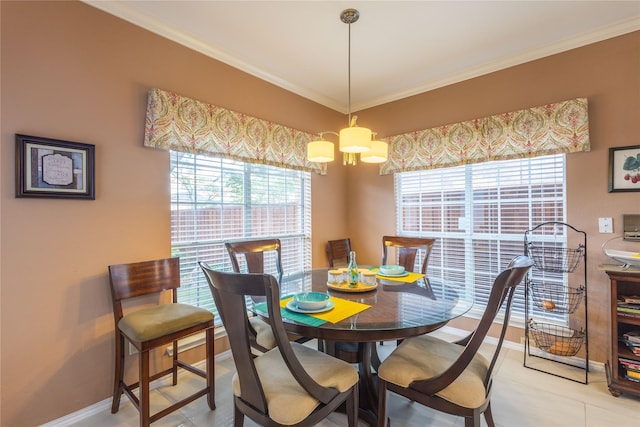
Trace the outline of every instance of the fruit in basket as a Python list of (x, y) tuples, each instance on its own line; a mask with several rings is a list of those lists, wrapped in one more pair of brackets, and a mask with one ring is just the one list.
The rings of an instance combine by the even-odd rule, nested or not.
[(573, 353), (573, 348), (571, 344), (569, 342), (557, 341), (552, 344), (548, 350), (548, 352), (557, 355), (565, 356), (569, 355)]
[(553, 310), (555, 307), (556, 306), (554, 302), (550, 300), (542, 300), (541, 303), (543, 309), (546, 310)]

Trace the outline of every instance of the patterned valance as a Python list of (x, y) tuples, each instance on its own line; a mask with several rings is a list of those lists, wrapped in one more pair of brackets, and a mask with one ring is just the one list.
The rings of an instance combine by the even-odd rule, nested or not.
[(144, 146), (167, 150), (172, 150), (197, 154), (209, 154), (250, 163), (258, 163), (325, 174), (327, 166), (306, 161), (306, 147), (308, 142), (314, 139), (314, 135), (271, 122), (181, 96), (174, 93), (153, 88), (149, 93), (145, 129)]
[(389, 157), (387, 162), (381, 165), (380, 174), (448, 167), (479, 162), (585, 151), (590, 151), (588, 120), (588, 107), (586, 97), (468, 121), (390, 137), (383, 139), (389, 143)]

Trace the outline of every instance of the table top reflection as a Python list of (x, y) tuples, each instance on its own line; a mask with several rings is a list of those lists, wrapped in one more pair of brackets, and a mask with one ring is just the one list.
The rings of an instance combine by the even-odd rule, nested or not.
[[(285, 327), (289, 332), (315, 338), (338, 341), (363, 342), (406, 338), (427, 333), (439, 328), (451, 320), (466, 313), (472, 306), (471, 298), (453, 288), (433, 279), (420, 279), (411, 283), (379, 279), (377, 288), (371, 291), (352, 293), (332, 290), (327, 287), (327, 269), (323, 268), (285, 276), (281, 281), (281, 295), (285, 296), (308, 291), (328, 292), (332, 296), (366, 304), (372, 307), (337, 323), (326, 323), (320, 326), (310, 326), (284, 318)], [(267, 312), (257, 312), (264, 317), (268, 317)]]

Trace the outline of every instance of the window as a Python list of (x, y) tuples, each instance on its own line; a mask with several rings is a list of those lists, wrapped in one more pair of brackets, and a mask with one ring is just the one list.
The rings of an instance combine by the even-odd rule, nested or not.
[[(428, 268), (429, 277), (440, 278), (459, 288), (460, 292), (472, 293), (479, 314), (486, 304), (493, 281), (513, 257), (524, 253), (524, 232), (541, 223), (551, 221), (565, 222), (566, 211), (565, 194), (565, 154), (531, 158), (489, 162), (453, 167), (395, 174), (395, 186), (397, 213), (397, 231), (399, 235), (412, 235), (438, 238), (431, 252)], [(519, 286), (513, 308), (514, 320), (524, 320), (524, 286)], [(550, 277), (548, 272), (544, 282), (556, 281), (566, 286), (566, 278), (561, 274)], [(563, 316), (535, 313), (562, 322), (567, 322)]]
[[(311, 244), (310, 173), (264, 165), (246, 163), (220, 158), (171, 151), (171, 230), (172, 254), (181, 258), (181, 286), (178, 293), (179, 301), (217, 312), (206, 280), (197, 262), (204, 261), (214, 268), (226, 271), (233, 271), (224, 243), (228, 240), (274, 237), (281, 238), (283, 271), (295, 272), (311, 268)], [(220, 318), (216, 315), (216, 322), (220, 325)]]

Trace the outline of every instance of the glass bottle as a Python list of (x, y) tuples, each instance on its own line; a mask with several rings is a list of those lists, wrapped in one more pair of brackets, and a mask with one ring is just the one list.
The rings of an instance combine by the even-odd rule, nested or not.
[(356, 287), (359, 280), (359, 276), (358, 267), (356, 261), (356, 255), (355, 251), (351, 251), (349, 255), (349, 263), (347, 269), (347, 280), (350, 287)]

